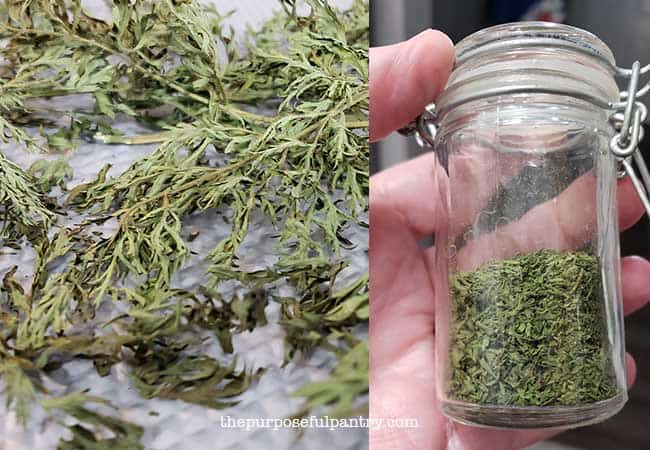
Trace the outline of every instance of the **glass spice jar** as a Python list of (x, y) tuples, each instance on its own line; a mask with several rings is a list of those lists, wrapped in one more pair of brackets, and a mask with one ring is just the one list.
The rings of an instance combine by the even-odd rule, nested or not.
[[(455, 421), (486, 426), (522, 428), (571, 427), (600, 421), (618, 412), (627, 400), (616, 198), (617, 176), (627, 170), (640, 194), (645, 191), (630, 162), (635, 161), (643, 176), (648, 174), (636, 149), (647, 109), (636, 99), (648, 89), (637, 90), (639, 76), (650, 69), (635, 64), (632, 70), (617, 69), (611, 50), (595, 36), (575, 27), (538, 22), (524, 22), (487, 28), (464, 39), (456, 47), (456, 65), (434, 109), (423, 113), (406, 132), (415, 132), (421, 144), (432, 146), (448, 176), (443, 190), (449, 217), (448, 228), (436, 235), (436, 382), (441, 411)], [(619, 93), (614, 75), (629, 76), (629, 95)]]

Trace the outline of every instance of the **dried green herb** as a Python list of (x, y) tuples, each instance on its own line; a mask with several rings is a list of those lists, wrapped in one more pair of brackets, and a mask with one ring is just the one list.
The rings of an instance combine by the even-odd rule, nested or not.
[(367, 405), (359, 405), (359, 399), (369, 390), (368, 371), (368, 363), (369, 357), (367, 341), (360, 341), (340, 358), (337, 365), (332, 372), (330, 378), (323, 381), (318, 381), (305, 385), (296, 391), (293, 395), (307, 398), (307, 402), (303, 411), (297, 415), (305, 414), (311, 409), (322, 407), (330, 407), (329, 416), (344, 416), (352, 414), (362, 414), (367, 415)]
[(75, 419), (80, 423), (68, 427), (73, 437), (69, 440), (62, 440), (56, 450), (93, 450), (116, 449), (145, 450), (140, 441), (144, 430), (139, 426), (112, 416), (102, 414), (90, 408), (92, 404), (111, 407), (110, 403), (102, 398), (90, 396), (79, 392), (75, 392), (64, 396), (45, 398), (40, 403), (44, 409), (51, 412), (62, 411), (68, 416)]
[(180, 399), (190, 403), (195, 403), (217, 409), (221, 409), (238, 403), (220, 401), (216, 399), (233, 397), (245, 391), (248, 386), (264, 372), (260, 370), (251, 375), (244, 370), (237, 372), (235, 368), (235, 363), (229, 366), (223, 366), (213, 359), (205, 356), (188, 356), (178, 359), (178, 355), (174, 352), (159, 352), (159, 346), (146, 346), (137, 349), (139, 361), (138, 366), (134, 368), (131, 378), (133, 384), (143, 397), (150, 398)]
[[(355, 327), (364, 327), (368, 318), (367, 274), (350, 282), (341, 275), (349, 264), (341, 254), (352, 245), (346, 236), (351, 225), (362, 226), (367, 209), (368, 3), (355, 0), (348, 11), (336, 10), (323, 0), (306, 0), (308, 14), (299, 15), (293, 1), (280, 1), (285, 10), (247, 38), (244, 51), (216, 10), (193, 1), (113, 0), (111, 21), (95, 17), (76, 0), (37, 0), (0, 3), (0, 37), (8, 42), (0, 50), (0, 136), (35, 151), (71, 151), (81, 140), (128, 144), (156, 144), (158, 148), (112, 178), (107, 164), (92, 182), (66, 187), (71, 171), (65, 160), (35, 163), (27, 172), (0, 154), (0, 170), (5, 181), (0, 188), (0, 208), (3, 224), (2, 245), (31, 245), (37, 254), (31, 289), (24, 289), (13, 270), (4, 275), (0, 307), (0, 376), (8, 381), (8, 399), (25, 420), (32, 400), (48, 396), (39, 380), (71, 358), (91, 359), (100, 375), (107, 375), (117, 361), (130, 366), (132, 383), (145, 398), (178, 399), (215, 408), (228, 407), (264, 371), (241, 368), (232, 337), (267, 324), (267, 303), (278, 302), (282, 308), (281, 323), (287, 331), (285, 362), (308, 356), (317, 346), (341, 355), (357, 342)], [(60, 397), (56, 409), (88, 423), (72, 428), (74, 438), (60, 448), (138, 448), (140, 428), (92, 415), (79, 397)], [(187, 290), (175, 288), (172, 276), (187, 265), (196, 233), (186, 225), (187, 218), (215, 211), (231, 230), (204, 258), (209, 266), (200, 286)], [(274, 233), (276, 261), (263, 268), (249, 266), (240, 249), (255, 218), (263, 216)], [(151, 133), (127, 137), (116, 129), (117, 121), (127, 118), (151, 128)], [(350, 398), (363, 398), (368, 386), (360, 383), (341, 393), (336, 413), (344, 414)], [(218, 341), (229, 364), (202, 354), (206, 331)], [(226, 297), (218, 292), (223, 282), (235, 282), (243, 293)], [(73, 95), (85, 100), (75, 108), (49, 100)], [(94, 425), (110, 429), (117, 440), (98, 439), (91, 429)], [(355, 364), (350, 369), (357, 378), (367, 377), (367, 365)], [(290, 299), (279, 287), (288, 284), (296, 293)], [(64, 201), (55, 204), (56, 186), (66, 195)], [(100, 233), (99, 226), (115, 223)], [(68, 217), (82, 217), (72, 225)]]
[[(302, 298), (298, 299), (286, 298), (282, 299), (282, 322), (287, 332), (287, 337), (292, 343), (285, 354), (285, 363), (291, 361), (297, 351), (307, 353), (318, 346), (336, 351), (337, 345), (331, 343), (343, 340), (349, 345), (355, 344), (357, 340), (351, 335), (345, 332), (350, 326), (368, 320), (369, 296), (367, 274), (345, 288), (338, 291), (332, 289), (338, 275), (345, 268), (344, 264), (330, 266), (321, 260), (324, 270), (315, 273), (316, 275), (305, 279), (305, 273), (301, 271), (295, 271), (287, 277), (294, 285), (299, 286), (304, 294)], [(299, 281), (296, 277), (303, 278)]]
[(29, 413), (30, 403), (36, 399), (36, 388), (27, 371), (34, 369), (33, 365), (28, 361), (18, 358), (9, 357), (5, 352), (0, 353), (3, 357), (0, 363), (0, 374), (7, 386), (8, 395), (7, 400), (8, 404), (13, 404), (18, 418), (22, 423), (26, 423)]
[(486, 264), (475, 271), (455, 274), (451, 283), (452, 313), (449, 395), (452, 399), (482, 404), (529, 406), (574, 406), (611, 398), (618, 392), (606, 334), (600, 269), (597, 257), (582, 251), (564, 253), (544, 250)]
[(57, 186), (64, 190), (66, 189), (65, 181), (70, 179), (73, 174), (72, 168), (64, 158), (60, 158), (55, 160), (49, 160), (41, 159), (32, 164), (27, 172), (35, 178), (35, 187), (41, 192), (46, 194), (50, 192), (53, 187)]
[(2, 228), (0, 232), (0, 240), (6, 245), (14, 244), (21, 236), (26, 236), (32, 241), (42, 238), (47, 229), (51, 225), (55, 215), (47, 208), (44, 196), (39, 190), (32, 176), (26, 173), (17, 165), (0, 153), (0, 195), (0, 217), (2, 221)]

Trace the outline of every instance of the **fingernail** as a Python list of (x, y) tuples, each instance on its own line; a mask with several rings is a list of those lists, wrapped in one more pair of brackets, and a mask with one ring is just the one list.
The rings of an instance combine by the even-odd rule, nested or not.
[(442, 33), (449, 43), (450, 46), (453, 47), (454, 47), (454, 42), (452, 40), (447, 34), (443, 33)]
[(447, 41), (452, 48), (454, 44), (452, 40), (448, 35), (443, 32), (439, 30), (435, 30), (430, 28), (425, 30), (424, 30), (413, 37), (412, 39), (418, 38), (419, 36), (430, 33), (430, 32), (434, 32), (439, 35), (443, 36)]

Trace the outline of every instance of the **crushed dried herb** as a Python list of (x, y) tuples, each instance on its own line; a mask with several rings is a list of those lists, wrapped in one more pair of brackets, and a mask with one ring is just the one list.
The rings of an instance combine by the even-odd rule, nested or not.
[(583, 251), (565, 252), (543, 250), (485, 264), (472, 272), (457, 273), (451, 280), (452, 323), (451, 327), (449, 397), (455, 400), (481, 404), (525, 406), (574, 406), (611, 398), (618, 392), (606, 332), (606, 323), (598, 257)]

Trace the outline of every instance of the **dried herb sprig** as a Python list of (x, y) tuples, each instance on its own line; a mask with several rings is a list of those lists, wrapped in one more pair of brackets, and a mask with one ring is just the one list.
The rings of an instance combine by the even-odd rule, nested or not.
[(109, 402), (101, 398), (87, 395), (80, 392), (75, 392), (57, 397), (46, 397), (39, 402), (43, 408), (51, 413), (62, 412), (66, 416), (75, 419), (78, 423), (69, 427), (73, 438), (69, 440), (62, 439), (56, 450), (93, 450), (116, 449), (145, 450), (140, 441), (144, 431), (141, 427), (129, 422), (109, 415), (105, 415), (91, 409), (91, 405), (111, 406)]
[[(345, 268), (345, 264), (330, 265), (321, 261), (320, 264), (328, 269), (305, 276), (305, 271), (294, 267), (291, 273), (285, 271), (290, 282), (296, 286), (304, 293), (302, 298), (282, 298), (282, 322), (287, 332), (287, 337), (293, 344), (286, 349), (285, 362), (292, 360), (297, 350), (306, 353), (319, 346), (337, 352), (337, 346), (331, 343), (343, 338), (349, 346), (355, 344), (358, 340), (345, 332), (350, 326), (368, 320), (369, 302), (368, 280), (367, 275), (361, 277), (341, 290), (334, 290), (333, 286), (341, 271)], [(317, 264), (317, 260), (310, 263)]]
[[(321, 0), (307, 0), (311, 13), (298, 16), (292, 2), (285, 2), (287, 14), (278, 15), (249, 39), (246, 52), (240, 53), (222, 16), (196, 2), (114, 1), (112, 21), (95, 18), (76, 1), (31, 1), (0, 4), (0, 35), (10, 43), (0, 50), (5, 62), (0, 66), (0, 117), (7, 136), (39, 150), (73, 148), (80, 139), (129, 144), (157, 143), (161, 146), (116, 177), (107, 177), (108, 166), (98, 173), (96, 180), (70, 189), (60, 211), (74, 209), (86, 219), (76, 226), (51, 228), (56, 219), (46, 194), (70, 172), (65, 164), (36, 163), (28, 174), (5, 158), (18, 187), (3, 202), (14, 239), (35, 227), (40, 234), (28, 234), (37, 254), (32, 289), (24, 290), (11, 271), (5, 275), (0, 303), (0, 359), (5, 377), (14, 377), (8, 396), (26, 418), (29, 402), (45, 393), (38, 380), (71, 357), (92, 359), (99, 374), (105, 376), (116, 362), (123, 361), (131, 366), (133, 383), (145, 397), (176, 398), (213, 407), (226, 407), (262, 373), (222, 363), (201, 354), (198, 332), (212, 331), (225, 353), (236, 353), (231, 336), (267, 323), (264, 310), (269, 300), (281, 302), (287, 337), (287, 361), (320, 346), (338, 353), (359, 341), (353, 335), (353, 326), (367, 322), (367, 276), (341, 287), (339, 274), (346, 265), (338, 252), (351, 244), (344, 236), (350, 223), (360, 223), (367, 208), (367, 75), (368, 4), (356, 0), (349, 11), (337, 11)], [(207, 256), (210, 268), (202, 286), (188, 290), (174, 289), (171, 276), (187, 262), (191, 248), (184, 222), (188, 216), (217, 210), (230, 225), (230, 233)], [(247, 236), (252, 218), (262, 214), (276, 231), (277, 263), (261, 270), (244, 265), (239, 248)], [(111, 127), (118, 114), (154, 127), (151, 134), (125, 137)], [(100, 448), (113, 442), (97, 442), (84, 426), (73, 429), (74, 440), (60, 448)], [(82, 94), (89, 106), (59, 109), (35, 100)], [(249, 294), (224, 299), (215, 288), (232, 279), (251, 290)], [(120, 433), (124, 424), (101, 422), (128, 443), (140, 438), (136, 427)], [(73, 397), (62, 397), (60, 405), (97, 423)], [(104, 317), (97, 311), (107, 302), (120, 303), (121, 315)], [(61, 128), (36, 138), (26, 131), (29, 125)], [(296, 298), (282, 298), (275, 288), (285, 282), (296, 289)], [(362, 382), (341, 398), (355, 398), (367, 391)], [(354, 364), (356, 378), (367, 377), (367, 367)], [(97, 224), (116, 223), (115, 229), (97, 233)], [(342, 415), (349, 404), (346, 399), (335, 409)], [(253, 113), (250, 106), (265, 108), (266, 114)]]
[(368, 374), (368, 341), (360, 341), (341, 357), (337, 365), (332, 372), (330, 378), (305, 385), (293, 394), (307, 399), (303, 415), (312, 409), (330, 407), (329, 416), (343, 416), (352, 414), (367, 415), (367, 405), (359, 405), (359, 400), (369, 389)]
[(13, 162), (0, 153), (0, 177), (2, 181), (0, 185), (0, 215), (2, 222), (2, 228), (0, 232), (0, 239), (6, 245), (15, 244), (20, 237), (27, 236), (32, 242), (45, 235), (46, 231), (53, 221), (55, 215), (48, 208), (43, 194), (36, 185), (34, 178)]
[(483, 404), (526, 406), (575, 406), (611, 398), (618, 392), (605, 329), (604, 305), (598, 259), (591, 254), (581, 251), (563, 253), (549, 249), (486, 264), (472, 272), (455, 274), (451, 282), (452, 314), (449, 395), (452, 399)]

